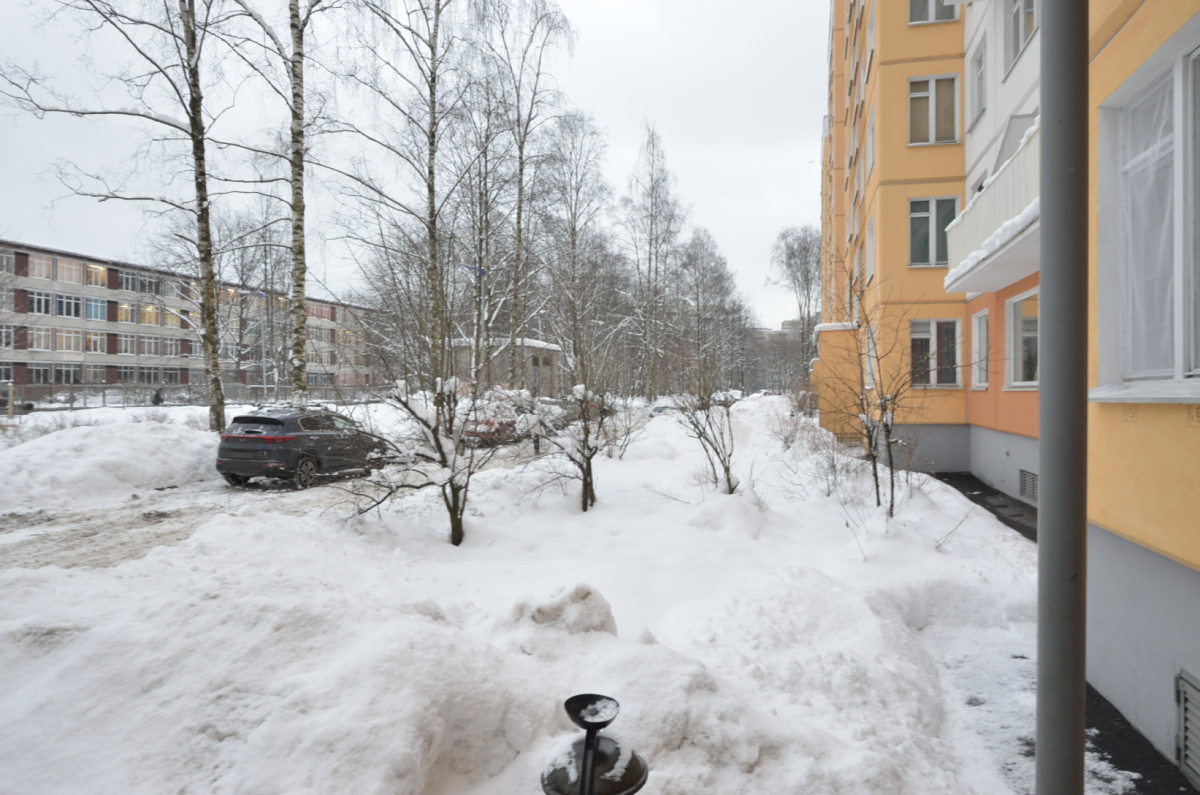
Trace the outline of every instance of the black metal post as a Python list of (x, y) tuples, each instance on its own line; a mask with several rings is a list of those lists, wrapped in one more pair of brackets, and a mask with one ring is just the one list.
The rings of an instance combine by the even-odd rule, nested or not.
[(598, 729), (588, 728), (586, 732), (580, 791), (580, 795), (593, 795), (594, 783), (595, 754), (597, 741)]
[(1040, 444), (1038, 548), (1039, 557), (1036, 767), (1036, 795), (1081, 795), (1084, 791), (1085, 704), (1086, 558), (1088, 238), (1088, 0), (1043, 0), (1041, 11), (1041, 207), (1039, 440)]

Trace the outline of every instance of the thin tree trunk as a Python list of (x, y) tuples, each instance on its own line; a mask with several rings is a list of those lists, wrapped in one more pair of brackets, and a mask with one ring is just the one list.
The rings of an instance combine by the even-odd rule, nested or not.
[(306, 351), (306, 323), (307, 315), (306, 292), (305, 205), (304, 182), (305, 148), (304, 103), (304, 28), (300, 15), (299, 0), (289, 0), (289, 13), (292, 41), (290, 68), (292, 94), (291, 101), (291, 131), (290, 174), (292, 219), (292, 350), (291, 365), (293, 394), (303, 402), (307, 398)]
[(219, 366), (220, 339), (217, 312), (216, 284), (207, 180), (206, 149), (206, 133), (203, 114), (203, 99), (200, 77), (195, 10), (190, 0), (180, 0), (179, 5), (184, 31), (189, 99), (188, 111), (193, 160), (193, 174), (196, 196), (197, 220), (197, 246), (201, 278), (201, 317), (202, 345), (209, 396), (209, 427), (217, 433), (225, 428), (225, 406)]

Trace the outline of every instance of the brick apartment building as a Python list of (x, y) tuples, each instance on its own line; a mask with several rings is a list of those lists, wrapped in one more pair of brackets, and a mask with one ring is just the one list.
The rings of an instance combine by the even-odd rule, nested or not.
[[(0, 382), (11, 381), (27, 400), (40, 400), (90, 391), (152, 391), (158, 389), (203, 400), (205, 396), (202, 357), (200, 349), (198, 288), (189, 278), (167, 271), (0, 239)], [(288, 296), (278, 292), (249, 289), (241, 285), (221, 283), (218, 288), (222, 379), (233, 399), (270, 399), (283, 396), (275, 388), (289, 385)], [(308, 382), (318, 393), (371, 386), (374, 381), (362, 322), (367, 310), (341, 303), (313, 300), (308, 303), (307, 346)]]

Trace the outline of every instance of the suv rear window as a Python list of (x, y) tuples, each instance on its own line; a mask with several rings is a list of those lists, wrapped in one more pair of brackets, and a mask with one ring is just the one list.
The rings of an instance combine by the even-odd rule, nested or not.
[(234, 417), (230, 426), (226, 429), (225, 434), (232, 435), (270, 435), (278, 432), (284, 424), (282, 420), (270, 417), (246, 416)]

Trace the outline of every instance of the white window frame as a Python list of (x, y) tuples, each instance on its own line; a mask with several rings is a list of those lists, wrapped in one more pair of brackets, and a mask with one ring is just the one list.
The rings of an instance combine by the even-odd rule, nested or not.
[[(958, 21), (958, 9), (957, 4), (943, 3), (942, 0), (926, 0), (926, 11), (928, 18), (924, 20), (912, 20), (912, 2), (909, 3), (909, 18), (908, 22), (909, 26), (916, 25), (939, 24), (950, 22)], [(944, 8), (950, 8), (952, 12), (952, 17), (945, 19), (936, 19), (936, 9), (939, 5)]]
[[(1024, 27), (1024, 3), (1030, 0), (1004, 0), (1002, 11), (1004, 15), (1004, 27), (1006, 43), (1006, 65), (1010, 70), (1020, 59), (1032, 42), (1034, 37), (1040, 29), (1040, 0), (1031, 0), (1033, 4), (1033, 31), (1026, 31)], [(1013, 11), (1017, 9), (1020, 5), (1020, 14), (1014, 15)], [(1016, 19), (1021, 21), (1018, 23), (1013, 21)], [(1019, 46), (1014, 47), (1019, 41)]]
[[(1200, 404), (1200, 261), (1193, 219), (1197, 204), (1197, 182), (1193, 174), (1200, 146), (1196, 136), (1200, 104), (1194, 90), (1200, 67), (1200, 18), (1192, 18), (1101, 104), (1099, 118), (1097, 189), (1098, 204), (1097, 275), (1097, 313), (1098, 385), (1088, 393), (1092, 402)], [(1171, 367), (1158, 374), (1130, 372), (1128, 350), (1131, 328), (1124, 295), (1129, 260), (1124, 231), (1126, 200), (1123, 156), (1125, 113), (1161, 85), (1160, 80), (1172, 81), (1173, 142), (1171, 271), (1172, 290)]]
[(31, 326), (27, 328), (26, 346), (27, 350), (34, 351), (51, 351), (53, 348), (53, 328), (42, 326)]
[[(959, 76), (956, 72), (931, 75), (913, 76), (908, 79), (908, 126), (907, 130), (908, 146), (938, 146), (959, 144), (961, 137), (959, 103)], [(953, 84), (954, 107), (953, 111), (954, 135), (950, 140), (937, 140), (937, 81), (951, 79)], [(929, 87), (926, 93), (929, 99), (929, 111), (928, 126), (930, 141), (911, 141), (912, 121), (912, 97), (921, 96), (920, 92), (914, 94), (911, 83), (928, 81)]]
[(15, 342), (15, 326), (6, 324), (0, 326), (0, 349), (13, 349)]
[[(27, 313), (45, 316), (52, 316), (54, 311), (55, 306), (54, 294), (49, 292), (35, 291), (29, 291), (27, 294)], [(34, 311), (35, 302), (44, 306), (46, 311)]]
[(865, 343), (864, 389), (875, 389), (875, 369), (876, 345), (872, 327), (868, 326), (866, 330)]
[[(930, 340), (930, 360), (933, 364), (928, 369), (930, 384), (920, 384), (909, 381), (912, 389), (960, 389), (962, 380), (961, 376), (962, 366), (962, 324), (958, 318), (915, 318), (909, 320), (909, 372), (912, 373), (911, 350), (911, 341), (915, 338), (926, 338)], [(955, 362), (954, 366), (955, 378), (953, 383), (943, 383), (937, 380), (939, 368), (936, 364), (938, 356), (938, 340), (937, 325), (941, 323), (953, 323), (955, 327)], [(913, 329), (916, 323), (929, 323), (929, 331), (924, 334), (919, 334)]]
[[(1018, 303), (1039, 295), (1040, 287), (1036, 287), (1006, 299), (1005, 304), (1005, 317), (1004, 326), (1006, 369), (1005, 389), (1017, 391), (1024, 390), (1037, 390), (1040, 380), (1022, 381), (1018, 379), (1021, 362), (1021, 339), (1023, 332), (1014, 313)], [(1039, 342), (1038, 373), (1040, 378), (1040, 299), (1039, 302), (1039, 323), (1038, 338)]]
[(875, 251), (874, 240), (875, 234), (874, 217), (873, 215), (868, 218), (866, 234), (864, 242), (865, 254), (865, 267), (863, 276), (863, 280), (864, 287), (871, 283), (875, 274)]
[(55, 328), (55, 350), (66, 352), (84, 353), (85, 349), (85, 343), (83, 331), (79, 329), (67, 328)]
[[(948, 259), (944, 262), (937, 261), (937, 215), (938, 203), (944, 201), (953, 201), (956, 217), (958, 212), (958, 196), (937, 196), (927, 197), (923, 196), (909, 197), (907, 200), (909, 204), (908, 215), (909, 221), (907, 231), (908, 242), (906, 250), (909, 261), (908, 267), (916, 269), (935, 268), (947, 268), (949, 264)], [(912, 259), (912, 231), (911, 220), (915, 215), (923, 215), (912, 211), (912, 202), (925, 201), (930, 202), (930, 208), (928, 212), (929, 224), (929, 261), (914, 263)], [(949, 247), (947, 243), (947, 258)]]
[[(87, 298), (85, 302), (84, 313), (85, 320), (103, 322), (107, 321), (107, 303), (104, 299), (92, 298)], [(99, 307), (99, 317), (93, 317), (91, 311), (93, 307)]]
[(971, 88), (971, 118), (969, 124), (969, 128), (975, 124), (987, 109), (987, 49), (986, 38), (982, 39), (970, 61), (969, 84)]
[(866, 147), (866, 174), (869, 176), (872, 171), (875, 160), (875, 111), (873, 105), (868, 117)]
[(971, 358), (972, 388), (978, 390), (986, 390), (989, 386), (990, 350), (991, 325), (989, 319), (989, 310), (985, 309), (972, 315), (971, 324)]

